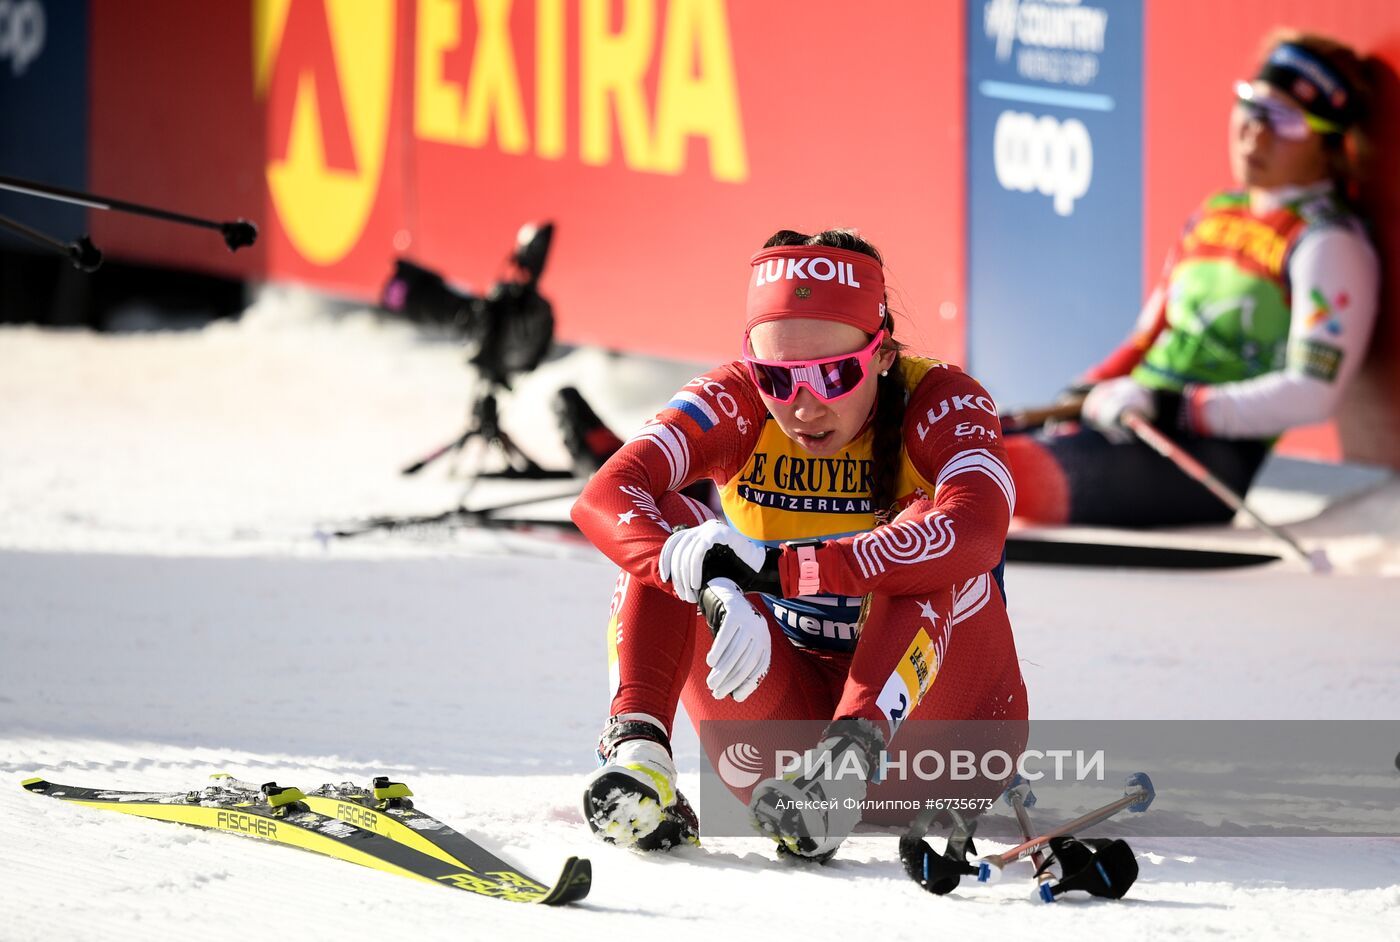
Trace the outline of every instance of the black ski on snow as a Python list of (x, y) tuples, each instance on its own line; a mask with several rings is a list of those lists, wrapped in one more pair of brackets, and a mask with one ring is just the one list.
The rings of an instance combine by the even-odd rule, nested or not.
[(1051, 565), (1153, 569), (1213, 569), (1246, 567), (1277, 562), (1282, 558), (1275, 554), (1220, 550), (1175, 546), (1084, 542), (1052, 540), (1012, 535), (1005, 542), (1007, 561)]
[[(439, 842), (412, 843), (383, 834), (366, 824), (385, 816), (356, 803), (362, 823), (313, 810), (301, 789), (268, 785), (259, 790), (229, 779), (199, 791), (160, 793), (62, 786), (36, 777), (21, 783), (26, 790), (73, 803), (214, 830), (222, 830), (294, 846), (382, 871), (508, 901), (561, 905), (585, 898), (591, 887), (591, 865), (587, 859), (569, 857), (554, 887), (545, 886), (441, 823), (418, 812), (407, 818), (415, 824), (394, 822), (414, 834), (450, 832), (452, 853), (442, 850)], [(423, 845), (440, 849), (436, 854), (423, 851)]]

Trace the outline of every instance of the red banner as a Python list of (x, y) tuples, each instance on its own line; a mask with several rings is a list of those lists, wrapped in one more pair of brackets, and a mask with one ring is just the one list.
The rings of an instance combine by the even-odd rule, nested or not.
[(230, 258), (218, 243), (126, 222), (98, 227), (105, 246), (119, 255), (306, 282), (373, 298), (401, 253), (480, 288), (491, 280), (522, 222), (551, 218), (558, 230), (542, 289), (554, 301), (562, 339), (690, 358), (725, 358), (737, 351), (749, 257), (775, 229), (855, 226), (885, 252), (894, 307), (907, 316), (901, 333), (917, 347), (958, 360), (963, 348), (961, 3), (895, 3), (878, 10), (833, 0), (750, 3), (692, 0), (271, 0), (200, 6), (165, 1), (143, 4), (140, 22), (116, 5), (96, 5), (93, 28), (93, 188), (210, 215), (255, 217), (263, 228), (259, 250)]
[[(231, 257), (218, 240), (151, 222), (94, 215), (95, 236), (112, 255), (273, 279), (295, 279), (366, 299), (375, 298), (396, 256), (406, 255), (481, 289), (495, 276), (520, 223), (551, 218), (559, 227), (542, 288), (555, 304), (561, 339), (692, 359), (734, 356), (742, 315), (747, 258), (775, 229), (856, 226), (885, 252), (903, 337), (917, 349), (959, 361), (964, 357), (964, 16), (983, 16), (985, 4), (948, 1), (863, 4), (821, 0), (253, 0), (193, 6), (176, 0), (146, 0), (141, 5), (92, 4), (91, 186), (95, 191), (219, 218), (249, 216), (263, 227), (259, 247)], [(1309, 0), (1154, 0), (1146, 5), (1145, 266), (1150, 283), (1178, 227), (1201, 196), (1229, 182), (1225, 139), (1230, 82), (1252, 68), (1264, 34), (1281, 23), (1332, 34), (1380, 57), (1383, 114), (1397, 113), (1400, 9), (1384, 0), (1343, 0), (1323, 7)], [(1400, 414), (1400, 336), (1388, 287), (1370, 362), (1357, 383), (1340, 426), (1292, 437), (1306, 451), (1400, 464), (1400, 437), (1390, 432)], [(1381, 172), (1369, 200), (1387, 272), (1400, 269), (1400, 181)], [(1381, 120), (1376, 151), (1395, 154), (1400, 123)]]

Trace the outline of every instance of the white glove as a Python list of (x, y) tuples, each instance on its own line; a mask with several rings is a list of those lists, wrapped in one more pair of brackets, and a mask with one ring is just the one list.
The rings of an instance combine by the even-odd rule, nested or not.
[(766, 557), (766, 549), (748, 539), (719, 520), (711, 519), (696, 527), (677, 530), (664, 542), (658, 561), (660, 578), (671, 581), (676, 596), (684, 601), (696, 603), (702, 586), (702, 572), (707, 552), (716, 545), (727, 545), (743, 562), (756, 572), (763, 567)]
[(1120, 444), (1132, 439), (1132, 434), (1121, 425), (1122, 416), (1129, 411), (1137, 413), (1150, 422), (1155, 418), (1155, 403), (1152, 391), (1136, 382), (1130, 377), (1119, 377), (1101, 382), (1093, 387), (1083, 402), (1081, 416), (1083, 420), (1100, 431), (1110, 440)]
[(769, 669), (771, 654), (771, 637), (767, 620), (754, 607), (732, 580), (721, 578), (710, 581), (707, 588), (714, 593), (722, 607), (720, 624), (705, 662), (712, 669), (705, 680), (715, 700), (732, 695), (735, 702), (742, 702), (755, 691)]

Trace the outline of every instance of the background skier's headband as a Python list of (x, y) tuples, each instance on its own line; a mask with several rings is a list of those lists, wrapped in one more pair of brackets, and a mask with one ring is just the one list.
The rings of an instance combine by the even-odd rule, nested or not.
[(747, 298), (747, 321), (745, 335), (756, 325), (769, 321), (794, 317), (824, 319), (852, 325), (869, 334), (874, 334), (882, 328), (885, 318), (883, 273), (880, 262), (865, 253), (823, 246), (788, 246), (764, 249), (751, 257), (752, 271)]
[(1336, 133), (1355, 123), (1358, 116), (1354, 113), (1352, 89), (1330, 64), (1306, 47), (1291, 43), (1282, 43), (1272, 51), (1255, 77), (1286, 93), (1296, 100), (1304, 111), (1333, 125)]

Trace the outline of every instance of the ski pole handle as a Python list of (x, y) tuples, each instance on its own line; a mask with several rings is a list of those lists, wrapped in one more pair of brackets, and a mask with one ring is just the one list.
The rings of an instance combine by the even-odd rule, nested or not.
[(1003, 431), (1007, 433), (1026, 431), (1039, 428), (1053, 421), (1075, 420), (1081, 416), (1084, 394), (1070, 396), (1047, 406), (1030, 408), (1009, 413), (1001, 417)]
[[(1030, 841), (1034, 839), (1034, 833), (1027, 809), (1027, 802), (1034, 803), (1034, 797), (1027, 783), (1018, 774), (1014, 783), (1006, 792), (1006, 800), (1013, 808), (1023, 840)], [(1039, 849), (1030, 851), (1032, 862), (1038, 873), (1038, 881), (1044, 883), (1053, 877), (1045, 868), (1046, 858)]]
[(708, 585), (702, 589), (699, 599), (700, 609), (713, 635), (717, 635), (726, 613), (724, 604), (716, 593)]
[[(698, 597), (698, 606), (713, 636), (717, 636), (726, 613), (725, 605), (719, 597), (708, 585), (710, 575), (702, 572), (702, 578), (703, 586)], [(672, 533), (685, 529), (684, 524), (673, 527)]]

